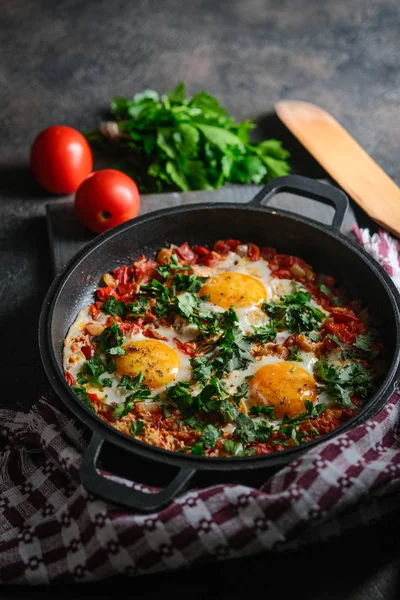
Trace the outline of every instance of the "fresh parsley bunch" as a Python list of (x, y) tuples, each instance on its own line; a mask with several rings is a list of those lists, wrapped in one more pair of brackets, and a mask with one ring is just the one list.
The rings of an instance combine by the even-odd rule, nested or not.
[(270, 139), (259, 142), (250, 142), (249, 133), (256, 127), (252, 119), (237, 123), (219, 103), (217, 99), (204, 91), (187, 98), (184, 83), (180, 83), (176, 88), (161, 96), (153, 89), (136, 94), (133, 99), (117, 96), (112, 99), (111, 112), (115, 120), (101, 125), (99, 130), (85, 133), (90, 142), (101, 142), (116, 152), (118, 163), (115, 167), (126, 172), (134, 178), (141, 191), (178, 189), (186, 191), (199, 189), (208, 190), (219, 188), (226, 182), (240, 184), (248, 183), (263, 184), (273, 178), (288, 174), (291, 170), (288, 161), (289, 153), (277, 139)]

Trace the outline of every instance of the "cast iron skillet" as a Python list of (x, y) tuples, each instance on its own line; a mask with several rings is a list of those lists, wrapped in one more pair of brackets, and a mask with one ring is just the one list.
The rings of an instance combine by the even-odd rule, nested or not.
[[(335, 436), (365, 420), (380, 409), (389, 397), (399, 377), (400, 341), (399, 295), (392, 281), (376, 261), (339, 231), (348, 206), (347, 197), (338, 189), (301, 176), (289, 176), (276, 179), (263, 188), (247, 205), (229, 204), (200, 204), (157, 211), (130, 221), (99, 236), (78, 253), (55, 279), (45, 298), (39, 321), (39, 343), (43, 364), (53, 388), (76, 417), (93, 431), (81, 470), (82, 483), (88, 490), (115, 503), (145, 512), (155, 511), (166, 504), (189, 484), (195, 473), (207, 471), (222, 477), (229, 473), (240, 477), (254, 471), (280, 468), (310, 447)], [(274, 247), (280, 252), (298, 255), (310, 263), (316, 271), (332, 275), (348, 287), (353, 297), (362, 299), (381, 320), (384, 339), (391, 360), (388, 374), (376, 392), (365, 404), (358, 414), (333, 432), (299, 447), (263, 456), (230, 458), (213, 458), (175, 453), (143, 443), (120, 432), (100, 419), (77, 399), (65, 381), (62, 368), (62, 353), (64, 337), (80, 309), (90, 304), (102, 274), (124, 264), (129, 264), (141, 255), (154, 256), (158, 249), (170, 243), (213, 244), (217, 239), (234, 238)], [(144, 493), (105, 478), (95, 468), (102, 444), (106, 441), (121, 448), (128, 461), (151, 461), (155, 469), (167, 465), (177, 468), (177, 474), (165, 488), (155, 493)], [(283, 191), (296, 193), (334, 206), (335, 212), (332, 225), (326, 226), (309, 219), (264, 206), (278, 193)]]

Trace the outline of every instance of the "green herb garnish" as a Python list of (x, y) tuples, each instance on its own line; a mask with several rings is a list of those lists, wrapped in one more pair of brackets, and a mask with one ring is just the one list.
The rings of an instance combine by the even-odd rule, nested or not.
[(288, 174), (291, 170), (288, 162), (289, 152), (283, 148), (281, 142), (275, 139), (270, 139), (259, 142), (250, 142), (249, 134), (256, 127), (252, 118), (239, 123), (219, 104), (217, 99), (205, 91), (187, 97), (184, 83), (180, 83), (176, 88), (161, 96), (155, 90), (146, 90), (135, 95), (133, 99), (117, 96), (112, 99), (111, 111), (115, 120), (96, 130), (85, 134), (90, 142), (102, 144), (103, 149), (109, 149), (117, 159), (119, 169), (125, 171), (136, 180), (141, 191), (161, 191), (176, 188), (184, 191), (198, 189), (209, 190), (218, 188), (227, 182), (263, 184), (273, 178)]

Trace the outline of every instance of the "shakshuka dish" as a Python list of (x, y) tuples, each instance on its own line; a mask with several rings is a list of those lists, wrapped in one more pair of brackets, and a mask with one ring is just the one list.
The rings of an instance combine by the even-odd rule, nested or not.
[(170, 451), (214, 457), (232, 457), (267, 454), (303, 444), (332, 431), (353, 416), (371, 394), (385, 368), (382, 343), (366, 309), (328, 274), (316, 274), (310, 265), (299, 257), (279, 253), (273, 248), (228, 239), (217, 241), (211, 249), (201, 246), (190, 247), (187, 242), (160, 249), (156, 259), (144, 256), (103, 275), (92, 304), (80, 311), (64, 342), (63, 362), (66, 380), (77, 397), (103, 420), (128, 436)]

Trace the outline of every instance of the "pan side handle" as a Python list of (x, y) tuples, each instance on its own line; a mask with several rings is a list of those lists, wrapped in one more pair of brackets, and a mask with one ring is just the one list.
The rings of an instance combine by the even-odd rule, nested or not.
[(96, 463), (100, 453), (104, 439), (94, 432), (86, 452), (81, 469), (81, 481), (83, 486), (89, 491), (115, 504), (124, 506), (136, 511), (147, 513), (155, 512), (167, 505), (177, 494), (185, 489), (197, 470), (185, 467), (181, 468), (171, 482), (161, 491), (154, 493), (143, 492), (106, 478), (100, 474), (96, 467)]
[(330, 227), (335, 230), (340, 231), (349, 205), (348, 199), (344, 192), (330, 184), (322, 183), (314, 179), (297, 175), (290, 175), (274, 179), (261, 189), (253, 199), (249, 203), (250, 206), (255, 206), (266, 205), (278, 194), (282, 192), (287, 192), (316, 200), (331, 206), (336, 210)]

